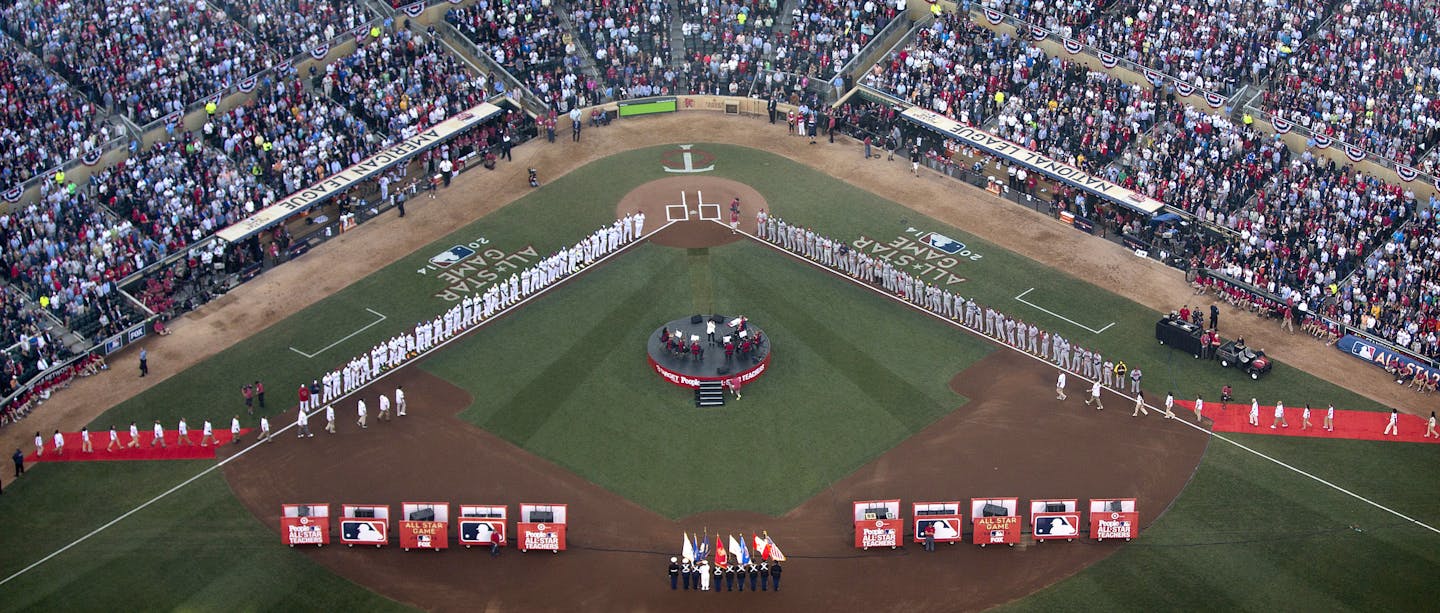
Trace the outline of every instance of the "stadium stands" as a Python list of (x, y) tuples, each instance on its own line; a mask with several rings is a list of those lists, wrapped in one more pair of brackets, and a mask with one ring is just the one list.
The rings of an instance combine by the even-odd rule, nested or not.
[(35, 56), (7, 37), (0, 36), (0, 82), (6, 85), (0, 88), (0, 136), (8, 145), (0, 155), (0, 189), (25, 182), (40, 173), (52, 170), (73, 159), (99, 152), (102, 145), (119, 134), (119, 130), (100, 122), (104, 116), (94, 104), (69, 87), (65, 81), (46, 69)]

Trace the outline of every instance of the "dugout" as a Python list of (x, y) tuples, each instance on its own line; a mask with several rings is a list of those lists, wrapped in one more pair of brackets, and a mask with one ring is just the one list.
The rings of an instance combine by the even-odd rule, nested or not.
[(458, 505), (458, 542), (468, 548), (475, 546), (490, 547), (492, 534), (499, 532), (502, 546), (508, 545), (508, 534), (506, 530), (508, 510), (507, 505)]
[(971, 498), (972, 542), (984, 547), (990, 544), (1004, 544), (1012, 547), (1020, 541), (1021, 531), (1021, 517), (1018, 512), (1018, 497), (997, 497), (993, 498)]
[(1032, 538), (1038, 543), (1047, 540), (1061, 540), (1072, 541), (1078, 536), (1081, 525), (1080, 513), (1077, 499), (1031, 499), (1030, 504), (1030, 522)]
[(854, 501), (853, 506), (853, 519), (855, 547), (866, 550), (872, 547), (889, 547), (893, 549), (902, 546), (904, 518), (900, 512), (900, 499), (887, 499), (882, 500)]
[(282, 539), (284, 543), (292, 547), (303, 544), (321, 546), (330, 542), (330, 505), (326, 503), (309, 503), (307, 504), (282, 504), (281, 523)]
[(963, 515), (961, 511), (962, 503), (958, 501), (947, 501), (943, 502), (912, 502), (913, 520), (912, 518), (913, 542), (922, 543), (925, 529), (934, 523), (935, 530), (934, 541), (954, 544), (963, 540)]
[(403, 550), (424, 549), (438, 551), (448, 548), (449, 502), (402, 502), (401, 517), (398, 523), (398, 540)]
[(391, 509), (389, 505), (379, 504), (342, 504), (341, 530), (340, 541), (350, 547), (357, 545), (372, 545), (377, 548), (388, 544), (388, 528)]
[(1110, 499), (1089, 499), (1090, 533), (1092, 538), (1098, 541), (1123, 538), (1126, 542), (1138, 535), (1138, 515), (1135, 498), (1112, 498)]
[(567, 505), (552, 503), (520, 503), (519, 508), (520, 515), (516, 531), (517, 539), (516, 546), (522, 553), (531, 550), (547, 550), (555, 553), (566, 549), (566, 539), (568, 515)]

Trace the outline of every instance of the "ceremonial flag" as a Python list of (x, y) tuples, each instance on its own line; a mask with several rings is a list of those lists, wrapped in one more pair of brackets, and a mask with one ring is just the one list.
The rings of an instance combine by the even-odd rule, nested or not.
[(726, 550), (723, 541), (717, 533), (717, 541), (715, 545), (715, 557), (716, 565), (721, 568), (724, 568), (728, 566), (728, 559)]
[(767, 534), (766, 537), (769, 558), (775, 561), (780, 562), (786, 561), (786, 558), (779, 548), (773, 542)]
[(743, 532), (739, 540), (740, 552), (740, 558), (741, 564), (745, 564), (747, 565), (751, 563), (751, 557), (748, 545), (744, 538), (743, 539)]
[(769, 558), (765, 540), (759, 536), (752, 533), (752, 540), (754, 544), (755, 554), (763, 560)]
[[(704, 541), (700, 543), (697, 555), (696, 560), (702, 560), (708, 557), (710, 549), (708, 541), (708, 534), (704, 536)], [(701, 540), (697, 537), (696, 542)]]
[(683, 533), (683, 541), (681, 553), (681, 560), (687, 562), (693, 562), (695, 558), (693, 546), (688, 533)]
[(740, 546), (733, 534), (729, 536), (729, 550), (731, 555), (737, 564), (742, 564), (746, 563)]

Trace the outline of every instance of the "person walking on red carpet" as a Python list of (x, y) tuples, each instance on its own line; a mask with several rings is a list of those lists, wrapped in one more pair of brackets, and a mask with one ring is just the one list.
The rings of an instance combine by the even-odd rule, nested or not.
[(139, 443), (140, 436), (136, 422), (132, 421), (129, 427), (130, 442), (126, 446), (127, 449), (136, 449), (140, 448), (140, 441)]
[(1333, 432), (1334, 410), (1333, 404), (1328, 405), (1326, 416), (1323, 423), (1323, 428), (1327, 431)]
[(112, 452), (119, 447), (117, 429), (112, 425), (109, 430), (109, 434), (110, 440), (107, 446), (107, 452)]
[(36, 450), (35, 454), (38, 458), (42, 456), (44, 448), (44, 440), (40, 432), (36, 430), (34, 438), (34, 442)]
[(1204, 401), (1202, 396), (1197, 395), (1194, 405), (1194, 413), (1197, 424), (1202, 422)]
[(1252, 397), (1252, 403), (1248, 418), (1248, 422), (1251, 427), (1259, 427), (1259, 410), (1258, 399)]
[(163, 427), (160, 421), (156, 420), (153, 426), (153, 435), (150, 447), (153, 448), (158, 444), (162, 449), (166, 448), (165, 436)]
[(202, 428), (202, 441), (200, 445), (202, 447), (207, 447), (210, 443), (214, 443), (218, 447), (219, 445), (218, 440), (214, 437), (212, 422), (208, 419), (203, 421)]
[(1437, 433), (1437, 421), (1436, 412), (1432, 411), (1427, 424), (1427, 430), (1424, 437), (1427, 438), (1435, 438), (1440, 439), (1440, 433)]
[(190, 440), (188, 434), (188, 424), (182, 416), (178, 423), (178, 446), (193, 446), (193, 441)]
[(54, 432), (52, 439), (54, 444), (56, 456), (63, 455), (64, 439), (63, 435), (57, 428)]
[(241, 430), (238, 414), (232, 417), (231, 428), (230, 428), (232, 435), (232, 444), (240, 444), (240, 430)]
[(93, 453), (93, 449), (89, 431), (88, 432), (88, 427), (82, 427), (81, 433), (82, 441), (82, 453)]
[(1306, 403), (1302, 412), (1302, 425), (1301, 430), (1303, 431), (1313, 428), (1310, 419), (1311, 409), (1308, 403)]
[(1392, 409), (1392, 413), (1390, 414), (1388, 422), (1382, 435), (1393, 435), (1398, 436), (1398, 409)]
[(1270, 428), (1272, 429), (1276, 429), (1277, 425), (1288, 429), (1288, 423), (1285, 418), (1283, 402), (1277, 401), (1274, 413), (1274, 419)]

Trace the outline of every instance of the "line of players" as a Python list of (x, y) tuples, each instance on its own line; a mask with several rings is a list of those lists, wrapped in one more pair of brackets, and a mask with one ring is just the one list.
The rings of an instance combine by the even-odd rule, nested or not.
[(645, 214), (637, 211), (597, 230), (572, 246), (562, 249), (504, 280), (494, 283), (479, 296), (467, 296), (433, 319), (418, 322), (411, 332), (396, 335), (355, 357), (311, 384), (319, 403), (325, 404), (361, 388), (387, 370), (395, 368), (433, 348), (440, 343), (464, 332), (547, 287), (582, 270), (599, 259), (644, 236)]

